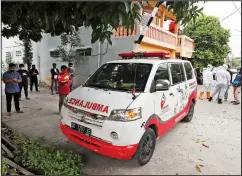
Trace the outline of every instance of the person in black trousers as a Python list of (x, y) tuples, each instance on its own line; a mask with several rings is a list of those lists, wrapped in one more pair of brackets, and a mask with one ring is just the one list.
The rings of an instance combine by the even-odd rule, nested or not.
[(19, 98), (21, 101), (21, 96), (22, 88), (24, 88), (25, 97), (28, 101), (29, 100), (28, 95), (28, 79), (29, 75), (28, 71), (24, 69), (24, 64), (20, 64), (19, 66), (19, 70), (17, 72), (21, 75), (22, 81), (23, 82), (19, 83), (20, 92), (19, 94)]
[(37, 75), (40, 73), (38, 71), (35, 67), (35, 65), (32, 65), (32, 68), (30, 70), (30, 74), (29, 72), (30, 76), (30, 89), (31, 93), (33, 89), (33, 84), (35, 84), (35, 88), (36, 92), (39, 92), (38, 87), (38, 79)]
[(57, 77), (59, 73), (59, 71), (56, 67), (56, 63), (53, 63), (53, 68), (50, 70), (51, 74), (51, 94), (53, 95), (54, 94), (54, 90), (52, 89), (56, 88), (55, 89), (56, 94), (58, 94), (57, 83)]
[(12, 98), (14, 98), (15, 109), (17, 113), (22, 113), (24, 112), (20, 110), (19, 103), (19, 94), (20, 90), (19, 87), (19, 83), (22, 81), (21, 76), (17, 71), (16, 73), (16, 65), (12, 63), (10, 63), (9, 66), (9, 70), (4, 73), (3, 76), (3, 81), (5, 84), (6, 104), (7, 102), (7, 116), (11, 116), (11, 106)]

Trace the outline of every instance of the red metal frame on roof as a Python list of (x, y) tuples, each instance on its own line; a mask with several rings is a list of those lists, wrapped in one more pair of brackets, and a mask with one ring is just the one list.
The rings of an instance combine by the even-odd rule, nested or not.
[(144, 57), (164, 57), (168, 55), (169, 55), (169, 53), (163, 52), (129, 52), (125, 53), (122, 53), (118, 54), (119, 56), (124, 58), (127, 57), (135, 57), (139, 56)]

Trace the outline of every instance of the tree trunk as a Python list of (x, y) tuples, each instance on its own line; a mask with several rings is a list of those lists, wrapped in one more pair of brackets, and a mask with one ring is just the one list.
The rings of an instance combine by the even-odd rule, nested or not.
[(28, 73), (30, 71), (32, 63), (30, 62), (27, 63), (27, 67)]

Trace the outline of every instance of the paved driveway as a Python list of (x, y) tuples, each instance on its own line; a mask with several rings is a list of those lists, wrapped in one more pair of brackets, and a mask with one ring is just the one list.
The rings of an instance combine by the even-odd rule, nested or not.
[[(86, 150), (71, 142), (63, 136), (59, 129), (60, 118), (57, 114), (58, 106), (57, 104), (58, 100), (58, 95), (51, 96), (49, 90), (45, 88), (41, 88), (41, 93), (30, 93), (31, 100), (25, 100), (21, 102), (21, 106), (25, 113), (23, 114), (15, 114), (9, 119), (3, 119), (7, 124), (19, 131), (24, 133), (30, 137), (40, 137), (44, 136), (47, 142), (58, 146), (86, 154), (87, 160), (84, 171), (89, 174), (111, 175), (142, 174), (146, 175), (151, 174), (173, 175), (176, 174), (224, 174), (241, 174), (241, 110), (240, 106), (235, 106), (225, 101), (221, 106), (215, 102), (211, 102), (198, 100), (195, 110), (195, 115), (193, 120), (189, 123), (180, 123), (158, 140), (154, 154), (150, 162), (146, 165), (142, 167), (138, 167), (134, 161), (121, 161), (105, 157)], [(195, 169), (196, 165), (202, 165), (203, 167), (200, 166), (202, 173), (200, 173)], [(5, 103), (2, 103), (2, 110), (5, 110)], [(230, 90), (229, 100), (231, 100), (232, 95)], [(208, 146), (208, 148), (203, 146), (202, 144)], [(6, 100), (3, 97), (3, 102)]]

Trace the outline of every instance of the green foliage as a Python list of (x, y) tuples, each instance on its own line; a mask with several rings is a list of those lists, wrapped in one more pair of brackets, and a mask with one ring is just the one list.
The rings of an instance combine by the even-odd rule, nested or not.
[(14, 142), (19, 146), (22, 152), (21, 153), (18, 159), (21, 161), (21, 165), (31, 172), (36, 174), (37, 175), (80, 175), (81, 171), (81, 169), (83, 166), (83, 157), (79, 155), (72, 152), (62, 150), (55, 148), (51, 146), (43, 145), (41, 144), (39, 139), (37, 140), (30, 140), (28, 139), (24, 136), (20, 134), (15, 133), (13, 139), (14, 137)]
[(1, 162), (1, 175), (4, 175), (2, 176), (7, 175), (8, 171), (7, 164), (3, 159)]
[(202, 15), (194, 22), (189, 22), (186, 26), (184, 30), (184, 34), (192, 38), (195, 42), (195, 51), (192, 56), (192, 60), (198, 68), (199, 67), (206, 67), (208, 63), (209, 64), (216, 66), (220, 65), (224, 63), (224, 59), (227, 58), (230, 51), (230, 48), (228, 44), (230, 35), (230, 31), (222, 27), (218, 18), (213, 16), (208, 16)]
[(77, 59), (81, 59), (81, 56), (77, 56), (76, 51), (75, 49), (82, 46), (80, 37), (79, 32), (75, 31), (75, 29), (72, 30), (74, 31), (70, 34), (65, 33), (61, 34), (60, 39), (61, 37), (61, 45), (57, 46), (58, 52), (60, 55), (61, 61), (64, 62), (72, 62), (76, 63)]
[(112, 29), (117, 28), (119, 24), (129, 27), (133, 29), (135, 21), (140, 19), (140, 14), (136, 11), (140, 8), (136, 5), (130, 5), (133, 3), (128, 2), (130, 8), (126, 10), (125, 2), (95, 2), (91, 1), (69, 2), (37, 2), (31, 1), (29, 2), (2, 2), (2, 23), (5, 25), (2, 30), (2, 34), (4, 37), (19, 36), (20, 40), (27, 38), (29, 38), (36, 42), (40, 41), (43, 33), (49, 33), (53, 36), (58, 36), (64, 33), (71, 34), (73, 25), (77, 31), (79, 27), (92, 27), (93, 30), (92, 35), (92, 42), (99, 40), (103, 43), (106, 39), (111, 42), (110, 38), (112, 33)]
[(9, 66), (9, 64), (13, 62), (12, 56), (6, 56), (6, 60), (4, 62), (2, 59), (1, 67), (2, 65), (1, 69), (1, 73), (2, 71), (1, 78), (3, 75), (3, 73), (7, 71)]
[(240, 68), (241, 66), (241, 58), (237, 57), (235, 57), (232, 61), (232, 66), (235, 68)]
[(4, 74), (2, 73), (6, 72), (6, 66), (5, 62), (2, 61), (1, 66), (1, 73)]
[(26, 63), (29, 71), (32, 64), (33, 58), (32, 47), (31, 40), (28, 38), (24, 38), (26, 39), (23, 39), (24, 53), (23, 62), (25, 65)]
[(6, 72), (8, 70), (8, 66), (11, 62), (12, 64), (13, 59), (12, 61), (12, 56), (7, 56), (5, 61), (2, 60), (1, 67), (2, 65), (1, 70), (2, 68), (2, 73)]
[[(40, 41), (44, 32), (52, 35), (50, 36), (58, 36), (64, 33), (71, 34), (73, 25), (77, 31), (79, 27), (90, 27), (93, 29), (91, 42), (94, 43), (99, 40), (103, 43), (106, 39), (111, 45), (111, 36), (113, 33), (113, 29), (117, 29), (120, 24), (127, 28), (131, 29), (133, 31), (135, 22), (140, 21), (141, 17), (139, 11), (139, 6), (135, 2), (109, 1), (105, 1), (101, 2), (95, 1), (57, 2), (48, 2), (44, 1), (42, 2), (27, 1), (23, 2), (2, 2), (2, 15), (1, 17), (3, 25), (2, 32), (2, 36), (7, 37), (19, 36), (20, 40), (28, 38), (36, 42)], [(177, 22), (181, 21), (184, 23), (196, 18), (203, 11), (195, 5), (198, 1), (167, 1), (168, 9), (172, 11), (177, 17)]]
[(175, 16), (176, 16), (177, 20), (176, 22), (180, 22), (181, 20), (181, 24), (184, 25), (189, 22), (191, 21), (195, 22), (196, 19), (202, 14), (203, 8), (204, 7), (200, 8), (196, 5), (199, 1), (168, 1), (167, 4), (167, 8), (170, 12), (171, 10)]
[(8, 67), (9, 64), (13, 62), (12, 56), (7, 56), (6, 59), (6, 66)]

